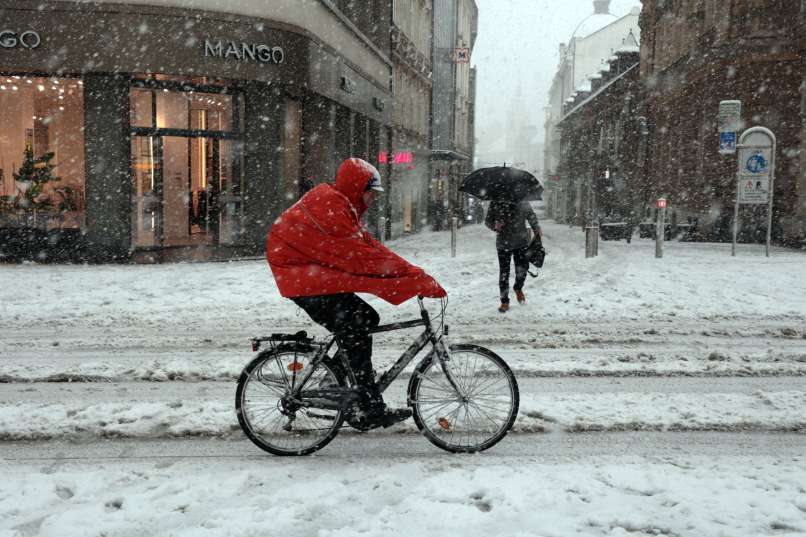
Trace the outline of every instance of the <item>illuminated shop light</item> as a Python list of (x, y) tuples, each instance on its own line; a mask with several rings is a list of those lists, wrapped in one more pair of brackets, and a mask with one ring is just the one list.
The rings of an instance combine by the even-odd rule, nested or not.
[[(413, 163), (414, 157), (413, 152), (409, 151), (401, 151), (397, 152), (394, 152), (392, 156), (392, 164), (408, 164)], [(378, 162), (381, 164), (387, 164), (389, 160), (388, 152), (383, 151), (378, 154)]]

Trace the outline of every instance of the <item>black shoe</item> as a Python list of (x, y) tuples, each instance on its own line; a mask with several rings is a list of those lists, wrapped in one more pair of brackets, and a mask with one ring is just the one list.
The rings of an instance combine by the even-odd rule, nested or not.
[(352, 427), (362, 431), (373, 429), (380, 427), (389, 427), (397, 423), (404, 421), (413, 415), (411, 409), (406, 408), (400, 409), (389, 409), (385, 404), (381, 403), (362, 407), (354, 414), (348, 418), (348, 422)]

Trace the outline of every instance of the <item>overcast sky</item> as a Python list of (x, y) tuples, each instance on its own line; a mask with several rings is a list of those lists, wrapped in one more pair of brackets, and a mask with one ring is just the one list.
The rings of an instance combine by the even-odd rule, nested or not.
[[(478, 67), (476, 121), (476, 135), (482, 147), (500, 135), (507, 122), (511, 99), (520, 85), (524, 94), (534, 106), (527, 110), (531, 122), (540, 125), (541, 134), (548, 91), (559, 60), (558, 50), (560, 42), (567, 42), (577, 25), (586, 17), (593, 13), (593, 0), (476, 0), (479, 12), (479, 32), (471, 63)], [(624, 16), (632, 7), (641, 5), (638, 0), (612, 0), (610, 10), (615, 16)]]

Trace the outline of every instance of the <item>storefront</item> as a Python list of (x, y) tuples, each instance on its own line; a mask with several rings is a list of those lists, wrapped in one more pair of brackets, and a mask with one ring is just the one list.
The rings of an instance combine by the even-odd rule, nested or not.
[[(256, 17), (260, 2), (245, 0), (235, 14), (204, 10), (210, 0), (154, 0), (147, 2), (39, 2), (26, 8), (12, 0), (0, 0), (0, 228), (0, 257), (7, 256), (13, 238), (33, 258), (42, 258), (41, 246), (70, 236), (85, 259), (147, 261), (221, 258), (261, 254), (266, 231), (276, 216), (313, 184), (331, 179), (339, 161), (352, 154), (373, 160), (387, 149), (390, 101), (388, 58), (325, 4), (305, 7), (289, 0), (281, 1), (282, 22)], [(199, 6), (198, 10), (171, 6)]]

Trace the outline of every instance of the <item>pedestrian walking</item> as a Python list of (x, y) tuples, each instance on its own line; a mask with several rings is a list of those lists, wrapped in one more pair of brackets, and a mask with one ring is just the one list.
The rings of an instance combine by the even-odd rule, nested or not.
[(527, 251), (530, 241), (529, 231), (526, 227), (527, 222), (535, 234), (542, 236), (542, 232), (536, 215), (528, 201), (514, 202), (513, 201), (491, 201), (485, 221), (487, 227), (496, 232), (496, 246), (499, 263), (499, 279), (500, 301), (499, 312), (504, 313), (509, 310), (509, 291), (510, 269), (513, 259), (515, 267), (515, 280), (513, 288), (517, 299), (520, 304), (524, 304), (526, 300), (523, 289), (529, 266)]

